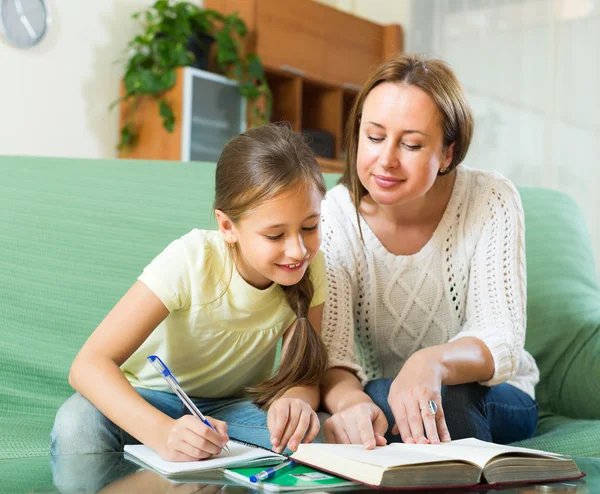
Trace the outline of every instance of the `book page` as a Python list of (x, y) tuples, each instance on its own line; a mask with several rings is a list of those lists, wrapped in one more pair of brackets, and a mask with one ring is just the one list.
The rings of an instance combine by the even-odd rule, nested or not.
[(242, 465), (246, 463), (250, 464), (254, 461), (265, 458), (280, 459), (284, 461), (285, 457), (276, 453), (260, 448), (256, 448), (248, 446), (232, 441), (228, 441), (227, 445), (230, 451), (227, 452), (223, 450), (220, 454), (210, 459), (188, 462), (175, 462), (162, 460), (159, 455), (150, 448), (144, 445), (126, 445), (124, 449), (126, 453), (137, 458), (160, 473), (168, 475), (189, 472), (195, 472), (220, 468), (235, 465)]
[(311, 450), (318, 451), (320, 455), (326, 456), (330, 455), (353, 460), (386, 468), (390, 468), (399, 466), (448, 461), (456, 458), (447, 456), (440, 452), (435, 454), (431, 449), (423, 448), (409, 449), (404, 446), (415, 446), (413, 445), (398, 445), (378, 447), (372, 450), (365, 450), (362, 445), (332, 444), (301, 444), (298, 449), (297, 453), (292, 454), (292, 458), (304, 459), (309, 462), (311, 457)]
[(525, 448), (495, 444), (483, 441), (473, 438), (467, 438), (446, 443), (434, 444), (401, 444), (395, 443), (389, 446), (396, 450), (400, 450), (410, 452), (410, 454), (423, 452), (428, 454), (441, 456), (446, 459), (467, 461), (476, 465), (483, 469), (490, 460), (497, 456), (510, 453), (525, 454), (541, 457), (556, 458), (561, 458), (561, 455)]

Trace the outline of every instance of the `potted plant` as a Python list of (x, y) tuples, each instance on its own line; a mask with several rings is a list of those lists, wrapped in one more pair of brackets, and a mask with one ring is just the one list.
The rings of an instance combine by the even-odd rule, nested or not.
[(112, 104), (111, 108), (123, 101), (132, 101), (120, 132), (119, 149), (135, 145), (137, 135), (131, 117), (140, 96), (151, 96), (158, 102), (158, 110), (167, 131), (174, 131), (175, 114), (163, 94), (176, 83), (176, 68), (182, 66), (195, 66), (199, 68), (206, 68), (210, 46), (215, 42), (216, 64), (221, 72), (239, 82), (242, 95), (247, 98), (252, 110), (250, 126), (259, 125), (269, 121), (272, 104), (272, 98), (260, 58), (254, 54), (244, 54), (242, 44), (247, 32), (246, 24), (236, 13), (227, 15), (211, 9), (203, 9), (187, 1), (157, 0), (152, 6), (143, 11), (135, 13), (132, 17), (142, 22), (143, 32), (134, 37), (128, 44), (129, 54), (123, 80), (126, 94)]

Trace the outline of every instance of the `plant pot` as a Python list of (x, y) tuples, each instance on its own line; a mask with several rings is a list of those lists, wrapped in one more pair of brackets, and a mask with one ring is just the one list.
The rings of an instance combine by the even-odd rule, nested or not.
[(215, 39), (215, 38), (205, 33), (201, 33), (190, 38), (186, 48), (194, 54), (195, 60), (192, 64), (192, 67), (204, 70), (207, 70), (208, 66), (210, 48)]

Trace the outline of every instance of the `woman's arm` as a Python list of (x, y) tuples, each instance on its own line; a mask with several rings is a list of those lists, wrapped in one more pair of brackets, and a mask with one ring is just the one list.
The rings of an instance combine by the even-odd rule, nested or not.
[(355, 374), (344, 368), (335, 367), (329, 369), (324, 377), (321, 386), (321, 390), (323, 398), (323, 408), (332, 415), (357, 404), (372, 401), (368, 395), (364, 393), (362, 384)]
[[(506, 180), (499, 179), (491, 183), (487, 201), (483, 206), (480, 215), (485, 222), (469, 265), (469, 281), (466, 304), (465, 322), (462, 329), (449, 343), (458, 342), (465, 337), (479, 340), (489, 350), (486, 354), (492, 358), (493, 365), (491, 374), (485, 375), (489, 369), (485, 363), (479, 371), (473, 369), (473, 382), (479, 382), (486, 385), (494, 385), (507, 381), (516, 372), (525, 340), (526, 312), (526, 288), (525, 233), (524, 216), (519, 195), (514, 186)], [(457, 357), (469, 360), (463, 351)], [(473, 367), (467, 364), (463, 371)], [(462, 366), (456, 363), (453, 368)]]
[(494, 361), (490, 350), (480, 339), (472, 337), (465, 337), (442, 345), (438, 345), (423, 349), (416, 353), (424, 362), (430, 364), (434, 362), (441, 366), (442, 378), (442, 385), (455, 385), (490, 380), (494, 373)]
[[(390, 387), (389, 401), (400, 433), (404, 442), (436, 442), (450, 439), (445, 421), (441, 399), (441, 386), (477, 382), (488, 386), (507, 381), (516, 371), (525, 337), (525, 245), (523, 212), (517, 191), (508, 181), (495, 180), (479, 210), (474, 212), (482, 223), (481, 233), (470, 262), (465, 322), (460, 332), (446, 344), (420, 350), (410, 357)], [(427, 411), (428, 400), (434, 400), (439, 407), (435, 417)]]
[[(193, 446), (179, 445), (175, 451), (169, 447), (169, 436), (176, 421), (146, 402), (134, 389), (123, 374), (120, 367), (146, 339), (169, 313), (164, 304), (147, 286), (138, 280), (116, 305), (89, 338), (77, 355), (72, 365), (69, 377), (70, 385), (90, 401), (109, 419), (143, 443), (148, 445), (166, 459), (177, 460), (188, 460), (203, 457)], [(219, 453), (225, 437), (209, 429), (198, 420), (187, 420), (185, 425), (208, 439), (205, 451), (214, 454)], [(219, 422), (217, 429), (223, 428)]]

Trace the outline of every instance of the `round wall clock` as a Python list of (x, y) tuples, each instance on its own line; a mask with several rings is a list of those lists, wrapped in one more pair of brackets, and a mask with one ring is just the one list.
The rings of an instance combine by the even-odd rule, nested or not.
[(14, 45), (20, 48), (28, 48), (33, 46), (39, 42), (45, 35), (50, 21), (50, 17), (47, 5), (46, 0), (0, 0), (0, 32)]

